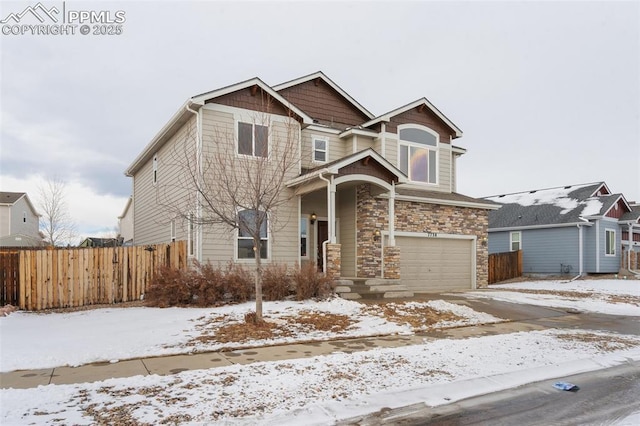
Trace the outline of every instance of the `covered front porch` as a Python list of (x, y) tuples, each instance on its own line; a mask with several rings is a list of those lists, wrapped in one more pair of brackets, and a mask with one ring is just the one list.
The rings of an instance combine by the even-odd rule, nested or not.
[[(373, 150), (368, 149), (336, 162), (308, 171), (288, 185), (296, 191), (299, 202), (301, 237), (301, 262), (314, 262), (320, 270), (339, 281), (338, 293), (370, 293), (375, 297), (409, 297), (414, 294), (406, 291), (400, 284), (400, 252), (395, 243), (395, 185), (404, 182), (404, 175)], [(387, 199), (386, 206), (382, 212), (375, 197), (384, 194)]]

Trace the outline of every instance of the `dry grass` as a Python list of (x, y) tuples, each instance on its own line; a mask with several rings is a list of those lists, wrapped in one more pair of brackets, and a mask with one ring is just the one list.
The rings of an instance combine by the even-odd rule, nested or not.
[(606, 352), (629, 349), (638, 346), (638, 340), (631, 337), (606, 335), (601, 335), (594, 333), (586, 333), (582, 333), (560, 334), (556, 337), (559, 339), (572, 342), (585, 342), (596, 346), (600, 350)]
[(452, 322), (464, 319), (463, 318), (451, 312), (445, 312), (436, 310), (428, 306), (419, 304), (401, 304), (390, 302), (367, 306), (367, 310), (374, 315), (381, 315), (389, 321), (401, 324), (409, 324), (416, 330), (432, 327), (436, 324), (443, 321)]

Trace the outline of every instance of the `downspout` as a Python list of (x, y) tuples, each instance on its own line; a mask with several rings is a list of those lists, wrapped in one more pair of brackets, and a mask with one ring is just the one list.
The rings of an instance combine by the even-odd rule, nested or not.
[(579, 240), (579, 274), (570, 280), (570, 282), (572, 282), (579, 278), (583, 275), (584, 269), (583, 262), (584, 264), (583, 253), (583, 227), (580, 226), (580, 224), (577, 224)]
[(326, 246), (329, 242), (332, 234), (333, 223), (331, 211), (331, 181), (323, 176), (322, 171), (318, 175), (319, 178), (327, 183), (327, 203), (328, 225), (328, 239), (322, 242), (323, 267), (323, 271), (326, 275), (327, 267), (327, 251)]
[(596, 220), (596, 273), (600, 273), (600, 228), (599, 223), (600, 225), (600, 220)]
[[(202, 153), (202, 137), (201, 116), (199, 112), (194, 110), (190, 107), (191, 101), (189, 101), (185, 107), (187, 111), (193, 113), (196, 117), (196, 152), (197, 172), (196, 177), (197, 181), (196, 183), (199, 189), (201, 187), (202, 163), (201, 159)], [(198, 262), (202, 262), (201, 253), (202, 255), (202, 228), (200, 225), (196, 234), (197, 236), (197, 241), (193, 242), (196, 253), (194, 255)], [(196, 216), (197, 220), (200, 220), (202, 215), (201, 200), (201, 195), (199, 190), (196, 193)]]

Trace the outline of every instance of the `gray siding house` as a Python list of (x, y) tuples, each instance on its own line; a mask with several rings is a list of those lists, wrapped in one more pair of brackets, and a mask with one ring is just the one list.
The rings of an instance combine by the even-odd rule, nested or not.
[(629, 267), (622, 264), (622, 259), (629, 259), (622, 254), (640, 252), (640, 212), (631, 207), (622, 194), (612, 194), (605, 182), (596, 182), (493, 196), (485, 198), (503, 206), (499, 209), (489, 213), (489, 254), (519, 250), (523, 251), (523, 273), (528, 274), (563, 274), (578, 275), (588, 273), (618, 273), (621, 267)]
[[(267, 212), (270, 224), (264, 231), (262, 263), (275, 262), (290, 265), (315, 262), (321, 270), (336, 278), (381, 278), (400, 281), (412, 292), (482, 287), (487, 285), (488, 253), (486, 243), (489, 211), (498, 207), (492, 202), (456, 193), (457, 159), (467, 151), (453, 144), (463, 133), (454, 123), (424, 97), (380, 115), (374, 115), (320, 71), (281, 84), (269, 86), (257, 77), (189, 98), (133, 161), (125, 173), (133, 179), (133, 245), (165, 243), (175, 239), (188, 241), (189, 256), (201, 262), (253, 264), (255, 254), (239, 230), (221, 226), (193, 226), (204, 209), (193, 189), (178, 183), (185, 177), (184, 158), (200, 158), (199, 164), (226, 153), (246, 159), (261, 156), (257, 148), (262, 145), (270, 153), (284, 144), (283, 134), (294, 135), (296, 164), (286, 177), (283, 195), (289, 201), (276, 212)], [(189, 203), (195, 220), (180, 219), (164, 207), (172, 201)], [(195, 171), (199, 179), (215, 184)], [(237, 216), (256, 213), (243, 210)]]
[(43, 239), (39, 231), (39, 222), (40, 216), (35, 209), (27, 194), (23, 192), (0, 192), (0, 246), (9, 247), (30, 247), (43, 245)]

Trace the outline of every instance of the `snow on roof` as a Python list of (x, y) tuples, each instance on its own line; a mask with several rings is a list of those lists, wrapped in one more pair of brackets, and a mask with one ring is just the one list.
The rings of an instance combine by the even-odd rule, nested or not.
[(561, 208), (560, 214), (566, 214), (582, 205), (585, 206), (580, 215), (583, 216), (598, 214), (603, 204), (599, 200), (592, 198), (580, 201), (580, 200), (570, 197), (570, 193), (588, 186), (592, 186), (592, 184), (586, 184), (584, 185), (574, 185), (570, 186), (546, 189), (489, 197), (486, 199), (503, 204), (518, 204), (525, 207), (537, 205), (553, 205)]

